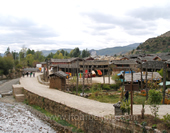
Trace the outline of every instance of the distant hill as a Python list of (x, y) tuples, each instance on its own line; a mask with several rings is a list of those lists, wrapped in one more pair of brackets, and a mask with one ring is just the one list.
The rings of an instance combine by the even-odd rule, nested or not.
[[(124, 54), (132, 50), (137, 48), (138, 47), (140, 43), (133, 43), (135, 44), (126, 45), (128, 46), (116, 47), (108, 48), (97, 50), (93, 49), (88, 51), (91, 53), (99, 55), (113, 55), (118, 54), (116, 55), (120, 54)], [(42, 51), (44, 55), (45, 56), (46, 56), (50, 53), (53, 52), (51, 53), (55, 53), (58, 51), (56, 50), (42, 50)], [(63, 49), (64, 50), (70, 53), (70, 51), (73, 49)], [(58, 49), (58, 50), (62, 50), (62, 49)]]
[[(61, 49), (56, 50), (42, 50), (43, 55), (46, 56), (52, 52), (52, 53), (56, 53), (57, 51), (63, 49)], [(62, 50), (66, 51), (69, 53), (70, 53), (70, 51), (73, 49), (64, 49)]]
[(3, 56), (5, 55), (1, 53), (0, 52), (0, 56), (4, 57)]
[(126, 45), (128, 46), (116, 47), (108, 48), (104, 49), (96, 50), (96, 54), (99, 55), (113, 55), (118, 54), (116, 55), (120, 54), (124, 54), (132, 50), (137, 48), (138, 47), (140, 43), (133, 43), (135, 44)]
[(156, 53), (161, 52), (161, 53), (165, 52), (169, 52), (170, 50), (170, 31), (167, 32), (157, 37), (147, 39), (144, 43), (142, 43), (137, 47), (135, 52), (138, 53), (138, 51), (144, 51), (146, 53)]

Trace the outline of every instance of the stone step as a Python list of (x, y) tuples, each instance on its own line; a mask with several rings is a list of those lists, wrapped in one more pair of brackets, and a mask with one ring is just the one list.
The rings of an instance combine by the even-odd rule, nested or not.
[(17, 85), (13, 85), (12, 87), (13, 89), (13, 95), (18, 94), (23, 94), (24, 92), (24, 90), (22, 86), (18, 84)]
[(24, 94), (15, 94), (15, 98), (17, 102), (24, 102), (25, 98)]

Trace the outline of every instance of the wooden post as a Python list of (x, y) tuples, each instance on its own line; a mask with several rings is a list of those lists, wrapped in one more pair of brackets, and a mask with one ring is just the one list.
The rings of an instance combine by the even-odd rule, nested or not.
[(46, 77), (45, 73), (45, 69), (46, 69), (44, 65), (44, 73), (43, 78), (45, 82), (45, 75)]
[(47, 61), (47, 81), (48, 83), (48, 79), (49, 71), (48, 65), (49, 63), (47, 59)]
[(82, 92), (84, 96), (84, 73), (85, 75), (84, 70), (84, 66), (85, 60), (83, 60), (83, 83)]
[(88, 66), (88, 73), (87, 80), (87, 84), (90, 82), (88, 81), (89, 79), (89, 61), (87, 65), (88, 65), (87, 68)]
[(133, 71), (131, 69), (131, 115), (133, 115)]
[(105, 80), (104, 73), (104, 65), (103, 67), (103, 84), (105, 84)]
[(153, 86), (153, 74), (154, 68), (153, 70), (154, 66), (152, 63), (152, 78), (151, 82)]
[(123, 85), (124, 87), (124, 83), (125, 75), (125, 69), (123, 72)]
[(91, 65), (91, 73), (90, 71), (91, 79), (91, 85), (92, 83), (92, 71), (93, 65)]
[(68, 77), (67, 82), (68, 80), (68, 86), (69, 84), (69, 75), (70, 77), (69, 70), (69, 63), (68, 65)]
[(166, 69), (167, 65), (165, 61), (163, 68), (163, 105), (165, 101), (165, 97), (166, 83)]
[(143, 83), (142, 70), (143, 70), (142, 63), (141, 64), (141, 88), (143, 91)]
[(147, 81), (147, 72), (148, 66), (148, 62), (146, 62), (146, 71), (145, 75), (146, 81), (146, 101), (148, 98), (148, 94)]
[(110, 68), (108, 68), (108, 79), (110, 85)]
[(77, 68), (77, 80), (76, 91), (76, 95), (78, 95), (78, 81), (79, 83), (78, 74), (78, 59), (77, 61), (77, 65), (75, 65)]

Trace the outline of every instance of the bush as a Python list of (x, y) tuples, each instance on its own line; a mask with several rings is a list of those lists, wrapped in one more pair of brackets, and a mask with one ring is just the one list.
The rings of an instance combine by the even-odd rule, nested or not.
[(121, 104), (120, 110), (121, 109), (123, 113), (128, 112), (129, 115), (130, 113), (130, 101), (126, 102), (128, 101), (124, 102), (124, 100)]
[(102, 88), (105, 90), (110, 90), (110, 85), (104, 84), (103, 84)]
[(162, 97), (161, 92), (153, 89), (149, 90), (149, 98), (150, 108), (152, 113), (156, 118), (158, 114), (157, 113), (159, 109), (159, 105), (161, 102)]
[(169, 129), (170, 127), (170, 116), (167, 112), (167, 114), (163, 116), (163, 120), (168, 127)]
[(152, 90), (149, 90), (149, 100), (150, 104), (160, 104), (162, 99), (162, 95), (160, 91), (154, 89), (150, 89)]

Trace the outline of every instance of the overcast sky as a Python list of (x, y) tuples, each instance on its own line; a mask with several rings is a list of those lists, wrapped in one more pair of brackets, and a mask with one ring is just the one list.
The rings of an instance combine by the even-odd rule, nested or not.
[(87, 48), (88, 50), (93, 49), (99, 49), (118, 46), (123, 46), (128, 45), (134, 43), (138, 43), (143, 42), (149, 38), (158, 36), (170, 30), (170, 0), (0, 0), (0, 53), (4, 53), (9, 46), (12, 52), (13, 50), (20, 51), (23, 46), (31, 49), (38, 50), (54, 50), (62, 48), (73, 48), (78, 47), (82, 50)]

